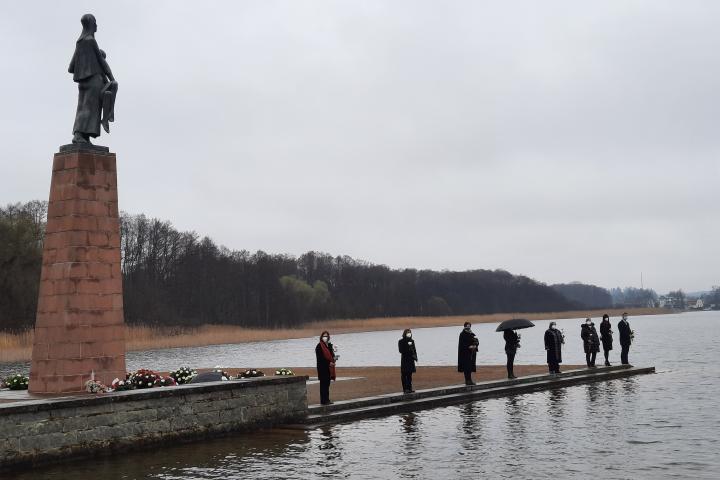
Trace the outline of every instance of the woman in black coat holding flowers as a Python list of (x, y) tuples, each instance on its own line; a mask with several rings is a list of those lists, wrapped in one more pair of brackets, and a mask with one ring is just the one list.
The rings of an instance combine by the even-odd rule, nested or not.
[(417, 360), (417, 354), (415, 342), (412, 338), (412, 333), (410, 329), (405, 329), (403, 332), (402, 337), (398, 342), (398, 349), (401, 356), (401, 379), (404, 393), (413, 393), (414, 391), (412, 387), (412, 375), (416, 370), (415, 363)]
[(463, 329), (459, 335), (458, 350), (458, 372), (463, 372), (466, 385), (476, 385), (472, 378), (472, 372), (476, 372), (476, 359), (479, 342), (476, 336), (472, 331), (470, 322), (465, 322)]
[(584, 351), (586, 355), (586, 361), (588, 368), (595, 368), (596, 355), (599, 351), (600, 341), (596, 330), (594, 324), (590, 318), (587, 318), (585, 322), (581, 327), (581, 337), (583, 341)]
[(333, 345), (329, 342), (330, 336), (328, 331), (323, 331), (320, 337), (320, 341), (315, 349), (318, 379), (320, 384), (320, 397), (322, 405), (327, 405), (332, 403), (329, 398), (329, 390), (330, 382), (336, 380), (335, 365), (336, 358)]

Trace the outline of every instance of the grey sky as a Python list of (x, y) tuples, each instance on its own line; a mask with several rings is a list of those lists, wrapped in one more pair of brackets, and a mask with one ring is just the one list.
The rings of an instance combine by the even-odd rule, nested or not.
[(0, 6), (0, 180), (0, 204), (47, 198), (52, 154), (70, 140), (77, 92), (67, 69), (84, 12), (96, 14), (99, 41), (120, 84), (113, 132), (96, 140), (118, 154), (120, 209), (170, 220), (181, 230), (196, 230), (231, 248), (298, 254), (311, 249), (343, 254), (391, 266), (442, 269), (502, 268), (550, 283), (578, 280), (603, 286), (639, 286), (641, 271), (647, 286), (662, 292), (678, 287), (697, 291), (720, 283), (720, 225), (717, 220), (720, 175), (718, 121), (720, 102), (720, 3), (713, 1), (551, 1), (259, 1), (197, 2), (3, 2)]

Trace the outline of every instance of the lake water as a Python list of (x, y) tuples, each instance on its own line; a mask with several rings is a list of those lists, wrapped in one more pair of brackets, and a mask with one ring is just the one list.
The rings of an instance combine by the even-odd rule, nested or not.
[[(246, 434), (198, 443), (67, 464), (17, 475), (3, 475), (3, 479), (60, 479), (93, 476), (106, 479), (156, 479), (327, 478), (410, 479), (599, 477), (606, 478), (720, 478), (720, 369), (716, 360), (720, 354), (720, 311), (630, 318), (637, 339), (630, 353), (630, 362), (640, 366), (656, 365), (657, 374), (519, 395), (325, 427), (306, 432), (276, 430)], [(130, 367), (174, 368), (182, 364), (201, 366), (279, 365), (282, 357), (289, 367), (313, 365), (315, 338), (265, 343), (170, 350), (129, 354)], [(400, 332), (377, 332), (333, 336), (340, 350), (342, 365), (397, 365), (396, 341)], [(454, 364), (459, 327), (414, 330), (421, 365)], [(517, 363), (544, 363), (542, 336), (548, 321), (537, 321), (536, 328), (524, 330)], [(481, 340), (480, 363), (501, 363), (505, 358), (500, 334), (494, 332), (495, 325), (473, 326)], [(565, 363), (581, 363), (585, 360), (579, 335), (580, 319), (557, 321), (566, 334)], [(619, 349), (612, 351), (611, 362), (618, 363)]]

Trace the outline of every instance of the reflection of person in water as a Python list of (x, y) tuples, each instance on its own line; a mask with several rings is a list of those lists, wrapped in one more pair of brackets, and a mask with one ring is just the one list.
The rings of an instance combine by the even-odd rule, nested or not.
[(73, 74), (73, 80), (78, 84), (79, 96), (73, 132), (73, 143), (89, 143), (90, 136), (94, 138), (100, 136), (101, 117), (104, 104), (107, 103), (107, 121), (112, 121), (114, 105), (114, 95), (117, 90), (117, 84), (111, 70), (96, 41), (94, 35), (97, 30), (97, 25), (94, 15), (86, 14), (81, 17), (82, 32), (76, 43), (76, 47), (68, 71)]

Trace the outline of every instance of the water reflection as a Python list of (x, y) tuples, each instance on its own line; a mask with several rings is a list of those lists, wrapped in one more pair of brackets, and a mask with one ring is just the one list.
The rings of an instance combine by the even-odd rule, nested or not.
[(397, 465), (395, 478), (412, 479), (422, 478), (421, 474), (422, 470), (418, 461), (424, 453), (421, 431), (421, 417), (414, 413), (410, 413), (401, 416), (400, 420), (402, 431), (401, 442), (399, 446), (401, 450), (401, 457), (405, 459)]

